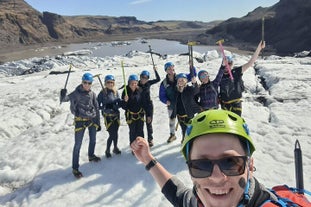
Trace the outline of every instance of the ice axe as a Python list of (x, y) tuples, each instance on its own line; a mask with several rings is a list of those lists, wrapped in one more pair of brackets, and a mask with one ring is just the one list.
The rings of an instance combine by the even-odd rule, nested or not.
[(193, 46), (198, 44), (196, 43), (198, 42), (192, 41), (188, 41), (187, 45), (188, 45), (189, 60), (189, 64), (190, 68), (189, 67), (190, 72), (190, 76), (191, 78), (194, 77), (195, 72), (194, 72), (193, 57)]
[(126, 79), (125, 74), (123, 61), (121, 61), (122, 72), (124, 84), (124, 88), (125, 96), (129, 95), (127, 94)]
[(152, 53), (151, 45), (149, 45), (149, 51), (150, 53), (153, 66), (154, 69), (155, 67), (155, 65)]
[[(264, 42), (264, 23), (265, 19), (263, 15), (262, 20), (262, 26), (261, 24), (262, 28), (261, 27), (262, 30), (262, 42)], [(262, 49), (262, 59), (264, 55), (263, 50)]]
[(100, 77), (100, 74), (97, 74), (93, 76), (94, 78), (97, 77), (99, 81), (102, 88), (102, 90), (104, 90), (104, 86)]
[(304, 189), (303, 172), (302, 154), (302, 153), (299, 141), (297, 140), (296, 139), (294, 153), (295, 162), (295, 166), (296, 184), (296, 188), (298, 189), (298, 193), (300, 194), (304, 194)]
[(231, 80), (233, 80), (233, 77), (230, 66), (229, 65), (227, 59), (225, 55), (224, 50), (222, 43), (224, 42), (224, 39), (222, 39), (218, 41), (215, 43), (219, 45), (219, 46), (224, 59), (226, 60), (225, 62), (226, 68), (229, 74)]
[(60, 94), (60, 104), (62, 103), (64, 98), (65, 98), (67, 91), (66, 89), (69, 78), (70, 72), (71, 74), (72, 64), (69, 65), (69, 70), (66, 78), (65, 85), (63, 89), (61, 89)]

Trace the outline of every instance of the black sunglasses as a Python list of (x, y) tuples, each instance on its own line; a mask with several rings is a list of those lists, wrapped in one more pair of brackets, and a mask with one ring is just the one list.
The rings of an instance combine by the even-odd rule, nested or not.
[(92, 82), (83, 81), (83, 85), (84, 84), (92, 85)]
[(243, 174), (245, 170), (246, 162), (248, 158), (247, 156), (232, 156), (230, 157), (226, 157), (216, 160), (203, 159), (191, 160), (187, 161), (187, 163), (191, 176), (195, 178), (203, 178), (211, 176), (215, 164), (217, 164), (221, 171), (223, 173), (227, 176), (236, 176), (241, 175)]

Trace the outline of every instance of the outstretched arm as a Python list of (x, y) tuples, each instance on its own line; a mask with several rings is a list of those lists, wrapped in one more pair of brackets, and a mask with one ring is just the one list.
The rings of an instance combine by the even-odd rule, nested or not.
[[(145, 166), (151, 161), (155, 159), (151, 153), (150, 150), (149, 146), (147, 142), (144, 138), (138, 136), (134, 142), (132, 142), (131, 147), (137, 159), (142, 162)], [(162, 189), (165, 184), (166, 184), (168, 180), (172, 178), (172, 176), (158, 161), (149, 171), (150, 173), (153, 177), (160, 187)]]
[(244, 73), (248, 68), (252, 66), (258, 57), (260, 52), (264, 47), (265, 49), (265, 41), (260, 41), (260, 43), (259, 43), (257, 48), (252, 57), (247, 63), (242, 66), (242, 73)]

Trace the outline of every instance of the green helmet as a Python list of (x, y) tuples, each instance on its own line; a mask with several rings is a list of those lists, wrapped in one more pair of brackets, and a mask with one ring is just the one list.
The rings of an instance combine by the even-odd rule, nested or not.
[(193, 118), (187, 128), (184, 140), (182, 144), (182, 152), (186, 160), (188, 159), (189, 155), (189, 144), (196, 138), (205, 134), (223, 133), (227, 133), (236, 135), (243, 139), (249, 143), (250, 151), (250, 155), (255, 151), (255, 147), (253, 143), (252, 139), (249, 135), (249, 131), (246, 123), (243, 118), (236, 114), (232, 112), (224, 110), (209, 110), (200, 113)]

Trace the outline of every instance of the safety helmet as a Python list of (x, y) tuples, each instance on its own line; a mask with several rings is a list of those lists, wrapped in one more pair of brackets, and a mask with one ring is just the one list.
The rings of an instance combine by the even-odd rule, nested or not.
[(201, 70), (198, 72), (198, 76), (200, 79), (200, 77), (203, 73), (207, 73), (207, 74), (209, 73), (205, 70)]
[(184, 73), (180, 73), (176, 75), (176, 80), (181, 79), (179, 78), (183, 78), (187, 79), (187, 75)]
[(83, 73), (82, 80), (83, 81), (93, 82), (93, 75), (90, 73), (85, 73), (84, 75)]
[(165, 72), (168, 68), (175, 65), (171, 62), (167, 62), (168, 63), (165, 63), (164, 68)]
[(228, 63), (232, 63), (233, 61), (233, 60), (232, 56), (226, 56), (227, 61)]
[(128, 81), (128, 82), (133, 81), (138, 81), (138, 76), (134, 74), (133, 74), (129, 76)]
[(241, 139), (246, 141), (248, 143), (250, 155), (255, 151), (255, 147), (253, 143), (252, 139), (249, 135), (249, 130), (243, 118), (236, 114), (232, 112), (225, 110), (209, 110), (200, 113), (193, 118), (188, 126), (186, 131), (184, 140), (182, 144), (182, 153), (186, 160), (190, 159), (189, 158), (190, 148), (190, 143), (192, 143), (194, 139), (198, 137), (206, 134), (225, 133), (236, 135)]
[(150, 74), (148, 71), (145, 70), (141, 72), (140, 77), (145, 76), (147, 76), (149, 80)]
[(115, 81), (115, 79), (113, 75), (106, 75), (105, 78), (105, 82), (110, 81)]

